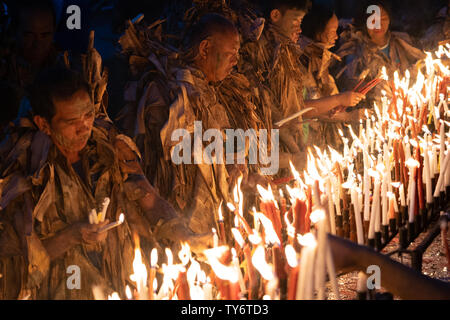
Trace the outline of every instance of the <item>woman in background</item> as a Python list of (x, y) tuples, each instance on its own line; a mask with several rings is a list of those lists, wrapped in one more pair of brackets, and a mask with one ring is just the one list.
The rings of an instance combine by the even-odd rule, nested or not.
[[(345, 65), (336, 75), (336, 79), (340, 87), (350, 90), (361, 80), (360, 76), (365, 75), (366, 82), (380, 76), (381, 67), (385, 66), (389, 79), (392, 79), (395, 71), (398, 71), (400, 76), (420, 59), (425, 57), (424, 53), (412, 45), (412, 41), (410, 37), (407, 33), (391, 31), (390, 27), (393, 17), (388, 2), (381, 0), (372, 0), (361, 8), (361, 13), (355, 21), (355, 25), (350, 25), (348, 29), (341, 34), (340, 41), (341, 44), (337, 53), (340, 57), (344, 59)], [(380, 28), (369, 29), (367, 25), (367, 20), (373, 15), (366, 12), (369, 5), (377, 5), (380, 9)], [(389, 87), (385, 83), (381, 83), (367, 95), (370, 108), (373, 101), (377, 101), (382, 96), (381, 91), (383, 89), (389, 93)], [(410, 70), (412, 78), (414, 76), (414, 70)]]
[[(307, 73), (304, 78), (305, 100), (318, 99), (339, 94), (339, 90), (332, 75), (329, 72), (330, 65), (337, 61), (341, 61), (340, 57), (330, 51), (338, 38), (337, 32), (339, 22), (335, 13), (326, 7), (318, 5), (314, 5), (311, 10), (305, 17), (302, 23), (302, 33), (299, 40), (299, 44), (303, 50), (302, 63), (307, 68)], [(326, 147), (328, 144), (334, 148), (338, 148), (343, 144), (338, 129), (344, 130), (344, 123), (352, 120), (357, 123), (359, 119), (359, 112), (357, 109), (347, 113), (343, 108), (339, 107), (333, 111), (336, 111), (319, 117), (317, 122), (310, 123), (309, 128), (309, 137), (314, 140), (311, 143), (320, 147)]]

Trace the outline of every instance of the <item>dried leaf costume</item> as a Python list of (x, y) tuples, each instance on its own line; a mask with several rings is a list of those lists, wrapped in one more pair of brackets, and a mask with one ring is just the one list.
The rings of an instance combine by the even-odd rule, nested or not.
[[(142, 183), (143, 176), (123, 171), (124, 151), (131, 154), (130, 165), (134, 165), (140, 170), (138, 162), (140, 155), (136, 146), (130, 138), (118, 132), (107, 115), (105, 93), (108, 72), (102, 68), (101, 58), (93, 47), (93, 32), (88, 52), (81, 57), (81, 70), (89, 84), (91, 98), (96, 108), (96, 117), (91, 137), (80, 155), (81, 159), (76, 168), (69, 164), (47, 135), (37, 129), (29, 118), (22, 118), (19, 126), (13, 128), (8, 137), (2, 144), (0, 152), (2, 156), (0, 199), (0, 272), (3, 276), (0, 280), (0, 298), (14, 299), (28, 296), (34, 299), (92, 299), (92, 285), (99, 285), (108, 295), (114, 291), (123, 295), (132, 270), (132, 263), (134, 256), (132, 234), (139, 234), (145, 253), (158, 245), (152, 231), (158, 234), (158, 239), (171, 238), (168, 234), (174, 226), (182, 223), (182, 219), (171, 215), (169, 208), (160, 207), (144, 212), (138, 203), (149, 191)], [(110, 231), (105, 242), (94, 245), (79, 244), (51, 262), (44, 245), (45, 241), (67, 227), (77, 222), (86, 222), (90, 211), (95, 208), (99, 213), (104, 197), (109, 197), (111, 201), (105, 218), (115, 222), (123, 211), (126, 217), (124, 224)], [(79, 266), (81, 274), (80, 289), (68, 289), (67, 282), (69, 266)], [(76, 64), (65, 53), (64, 60), (66, 66), (74, 68)], [(119, 141), (127, 147), (118, 150), (116, 145)]]
[[(281, 33), (275, 25), (269, 23), (264, 26), (264, 20), (258, 22), (265, 27), (260, 37), (253, 40), (248, 40), (241, 46), (241, 59), (238, 70), (246, 75), (253, 87), (258, 88), (258, 95), (264, 105), (270, 105), (270, 118), (275, 122), (304, 109), (304, 97), (303, 76), (307, 73), (300, 61), (302, 52), (299, 46)], [(280, 130), (280, 151), (292, 154), (298, 154), (304, 151), (304, 131), (307, 127), (300, 124), (299, 119), (290, 121), (290, 125), (283, 126)], [(262, 119), (269, 119), (264, 115), (268, 112), (261, 112)]]
[[(306, 66), (308, 72), (304, 77), (304, 83), (306, 94), (306, 100), (319, 99), (340, 93), (333, 77), (329, 72), (330, 64), (336, 61), (340, 61), (340, 57), (334, 54), (323, 46), (323, 44), (313, 41), (305, 36), (301, 36), (299, 42), (303, 52), (301, 59), (302, 63)], [(340, 148), (342, 141), (338, 131), (339, 129), (344, 130), (343, 121), (335, 120), (329, 116), (324, 115), (319, 118), (318, 122), (311, 122), (309, 126), (309, 133), (310, 143), (325, 149), (328, 145), (336, 149)], [(354, 119), (357, 121), (360, 119)]]
[[(130, 132), (134, 127), (134, 136), (145, 160), (145, 173), (162, 197), (166, 199), (189, 220), (189, 227), (196, 233), (209, 232), (215, 224), (214, 215), (221, 200), (227, 199), (228, 188), (227, 181), (227, 172), (224, 164), (174, 164), (171, 158), (171, 151), (178, 141), (173, 142), (171, 138), (173, 130), (185, 129), (192, 133), (194, 129), (194, 121), (202, 121), (203, 131), (213, 128), (223, 130), (230, 127), (225, 109), (217, 100), (216, 88), (210, 85), (200, 70), (190, 67), (182, 67), (176, 50), (165, 45), (154, 34), (153, 26), (146, 27), (145, 24), (130, 24), (128, 29), (120, 41), (124, 52), (128, 53), (130, 66), (140, 80), (129, 84), (126, 94), (130, 101), (125, 109), (130, 111), (122, 113), (124, 118), (128, 112), (135, 115), (135, 120), (131, 119), (123, 122)], [(138, 36), (146, 40), (142, 42), (132, 41)], [(137, 60), (140, 64), (136, 65)]]
[[(96, 123), (87, 145), (81, 153), (81, 174), (77, 173), (46, 135), (34, 127), (32, 123), (22, 118), (22, 124), (3, 145), (2, 173), (1, 224), (3, 229), (0, 233), (1, 272), (3, 277), (0, 281), (2, 298), (16, 298), (27, 293), (36, 299), (92, 299), (92, 285), (101, 285), (108, 293), (112, 290), (123, 293), (129, 276), (132, 272), (133, 248), (131, 233), (139, 228), (139, 224), (149, 225), (137, 205), (134, 196), (127, 187), (128, 180), (121, 173), (118, 156), (113, 144), (118, 137), (112, 134), (113, 130), (102, 127)], [(105, 243), (93, 245), (79, 244), (51, 262), (43, 243), (49, 238), (76, 222), (87, 221), (89, 212), (95, 207), (100, 212), (102, 200), (106, 197), (112, 198), (105, 218), (115, 222), (121, 212), (126, 213), (126, 219), (123, 225), (109, 232)], [(79, 266), (81, 271), (81, 290), (69, 290), (66, 284), (67, 276), (66, 269), (72, 265)], [(152, 241), (150, 230), (148, 239)]]
[[(336, 75), (336, 80), (341, 90), (352, 90), (358, 82), (361, 74), (368, 72), (366, 81), (374, 79), (380, 75), (381, 68), (385, 66), (389, 79), (393, 79), (394, 72), (397, 71), (402, 74), (419, 60), (425, 57), (424, 53), (420, 50), (412, 46), (412, 42), (408, 34), (400, 32), (389, 31), (389, 39), (387, 48), (381, 49), (370, 41), (369, 36), (349, 25), (349, 28), (340, 35), (340, 44), (337, 54), (345, 61), (345, 66), (338, 71)], [(367, 100), (371, 107), (373, 101), (377, 101), (382, 95), (380, 90), (385, 90), (389, 95), (390, 89), (388, 83), (383, 82), (367, 94)]]
[(420, 42), (421, 48), (428, 51), (433, 51), (437, 49), (439, 42), (446, 41), (450, 40), (450, 11), (447, 6), (440, 10), (435, 19), (435, 23), (430, 26), (424, 33)]

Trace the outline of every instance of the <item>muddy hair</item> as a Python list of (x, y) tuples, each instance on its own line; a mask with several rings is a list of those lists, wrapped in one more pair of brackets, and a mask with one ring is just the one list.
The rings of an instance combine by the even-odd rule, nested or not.
[(184, 59), (189, 62), (191, 62), (197, 56), (198, 52), (198, 48), (201, 42), (206, 39), (216, 34), (221, 33), (233, 33), (238, 32), (234, 24), (230, 20), (226, 18), (222, 15), (215, 13), (210, 13), (204, 15), (200, 18), (198, 22), (191, 26), (186, 35), (183, 43)]
[(367, 19), (374, 13), (367, 13), (367, 8), (372, 5), (376, 5), (383, 8), (387, 13), (389, 17), (390, 21), (390, 25), (389, 29), (391, 29), (393, 22), (394, 18), (393, 14), (392, 7), (389, 1), (385, 0), (367, 0), (362, 3), (359, 8), (358, 13), (355, 18), (355, 27), (360, 30), (367, 35)]
[(56, 112), (54, 101), (56, 99), (67, 99), (71, 97), (80, 90), (84, 90), (89, 94), (89, 86), (80, 73), (69, 69), (61, 65), (58, 65), (45, 69), (39, 73), (30, 89), (30, 102), (32, 109), (34, 115), (40, 116), (47, 120), (50, 123)]
[(265, 0), (261, 2), (261, 6), (266, 17), (270, 17), (270, 13), (272, 10), (277, 9), (283, 14), (288, 10), (299, 10), (303, 11), (308, 12), (311, 6), (311, 0)]
[(305, 16), (302, 21), (301, 27), (302, 29), (302, 34), (311, 39), (316, 40), (317, 35), (324, 31), (327, 24), (333, 16), (336, 13), (327, 6), (319, 5), (314, 4), (309, 12)]
[(53, 24), (56, 31), (56, 13), (55, 8), (51, 0), (18, 0), (11, 3), (11, 29), (16, 31), (21, 22), (21, 15), (25, 12), (48, 12), (52, 14), (53, 20)]

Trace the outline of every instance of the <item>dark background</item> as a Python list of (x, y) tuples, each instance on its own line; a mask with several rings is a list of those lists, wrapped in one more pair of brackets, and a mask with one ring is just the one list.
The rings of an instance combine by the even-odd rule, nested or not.
[[(192, 0), (53, 0), (56, 12), (58, 25), (58, 31), (55, 36), (56, 43), (62, 49), (77, 52), (84, 52), (87, 46), (90, 29), (95, 31), (95, 46), (103, 58), (103, 63), (110, 71), (110, 79), (108, 83), (108, 92), (110, 96), (109, 113), (113, 118), (123, 105), (123, 88), (128, 77), (127, 63), (120, 58), (117, 54), (119, 50), (117, 42), (124, 29), (126, 20), (134, 18), (142, 12), (149, 22), (161, 18), (168, 18), (165, 24), (166, 28), (179, 30), (183, 27), (181, 19), (185, 10), (192, 5)], [(435, 16), (440, 9), (448, 4), (448, 0), (391, 0), (391, 4), (394, 18), (391, 24), (393, 30), (408, 32), (414, 38), (420, 37), (427, 27), (431, 25)], [(334, 8), (338, 18), (350, 19), (355, 16), (364, 1), (360, 0), (313, 0), (316, 2)], [(67, 30), (66, 21), (69, 16), (66, 12), (66, 8), (73, 3), (81, 8), (81, 30)], [(13, 5), (15, 0), (2, 0), (9, 5)], [(243, 1), (241, 0), (228, 0), (232, 1)], [(246, 1), (252, 3), (256, 1)]]

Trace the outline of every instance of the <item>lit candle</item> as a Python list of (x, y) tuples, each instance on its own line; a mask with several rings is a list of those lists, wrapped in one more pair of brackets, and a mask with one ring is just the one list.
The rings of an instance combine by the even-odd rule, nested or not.
[(217, 234), (217, 232), (215, 228), (212, 228), (213, 236), (213, 245), (214, 247), (218, 247), (219, 245), (219, 238)]
[(330, 218), (330, 222), (331, 232), (334, 235), (336, 235), (336, 227), (335, 216), (334, 205), (332, 196), (332, 192), (331, 173), (330, 173), (326, 181), (327, 192), (328, 204), (328, 210)]
[(427, 204), (431, 204), (433, 202), (432, 185), (430, 170), (429, 155), (428, 150), (426, 142), (424, 146), (424, 151), (423, 155), (424, 159), (423, 168), (424, 177), (426, 188), (426, 200)]
[(110, 203), (110, 198), (106, 197), (103, 202), (102, 205), (102, 209), (100, 213), (98, 215), (98, 220), (99, 222), (103, 222), (105, 220), (106, 214), (107, 209)]
[(409, 158), (406, 162), (407, 167), (408, 165), (410, 177), (409, 180), (409, 211), (409, 223), (413, 223), (414, 221), (415, 202), (416, 194), (416, 188), (415, 179), (416, 169), (419, 165), (419, 163), (415, 160), (411, 158)]
[(313, 280), (314, 260), (317, 243), (314, 237), (311, 233), (307, 233), (307, 234), (299, 239), (300, 244), (304, 246), (303, 247), (301, 252), (300, 267), (300, 272), (297, 284), (297, 291), (296, 298), (297, 300), (312, 299), (313, 291)]
[(318, 240), (317, 251), (317, 257), (316, 264), (314, 272), (316, 279), (315, 283), (317, 287), (318, 291), (318, 299), (322, 301), (325, 297), (326, 256), (326, 212), (321, 208), (313, 211), (311, 215), (311, 222), (315, 223), (317, 227)]
[(405, 194), (404, 190), (404, 186), (401, 182), (399, 189), (400, 199), (401, 206), (404, 207), (406, 206)]
[[(380, 182), (378, 177), (378, 173), (377, 173), (374, 180), (375, 180), (375, 185), (373, 197), (372, 207), (370, 221), (368, 237), (370, 239), (375, 239), (375, 232), (379, 232), (380, 230), (379, 222), (378, 220), (378, 225), (376, 221), (377, 217), (377, 212), (379, 212), (379, 210), (377, 210), (377, 206), (379, 206), (379, 202)], [(378, 215), (378, 219), (379, 221), (379, 217)], [(378, 229), (375, 228), (378, 227)]]
[(296, 296), (296, 288), (298, 279), (299, 271), (298, 261), (297, 254), (295, 250), (292, 245), (289, 244), (285, 246), (285, 250), (286, 258), (288, 265), (289, 269), (288, 286), (288, 290), (287, 299), (290, 300), (295, 300)]
[(352, 188), (351, 190), (352, 200), (354, 207), (355, 220), (357, 233), (357, 240), (358, 244), (363, 245), (364, 243), (364, 239), (362, 222), (361, 218), (360, 209), (358, 201), (358, 196), (356, 188)]
[[(149, 281), (149, 282), (152, 286), (154, 283), (155, 278), (156, 274), (156, 269), (158, 258), (157, 249), (155, 248), (153, 248), (151, 252), (151, 259), (150, 263), (151, 267)], [(152, 300), (153, 300), (154, 294), (153, 290), (149, 290), (149, 299)]]
[(124, 222), (124, 215), (122, 212), (119, 217), (119, 220), (115, 222), (110, 223), (97, 230), (98, 234), (99, 233), (107, 231), (120, 225)]

